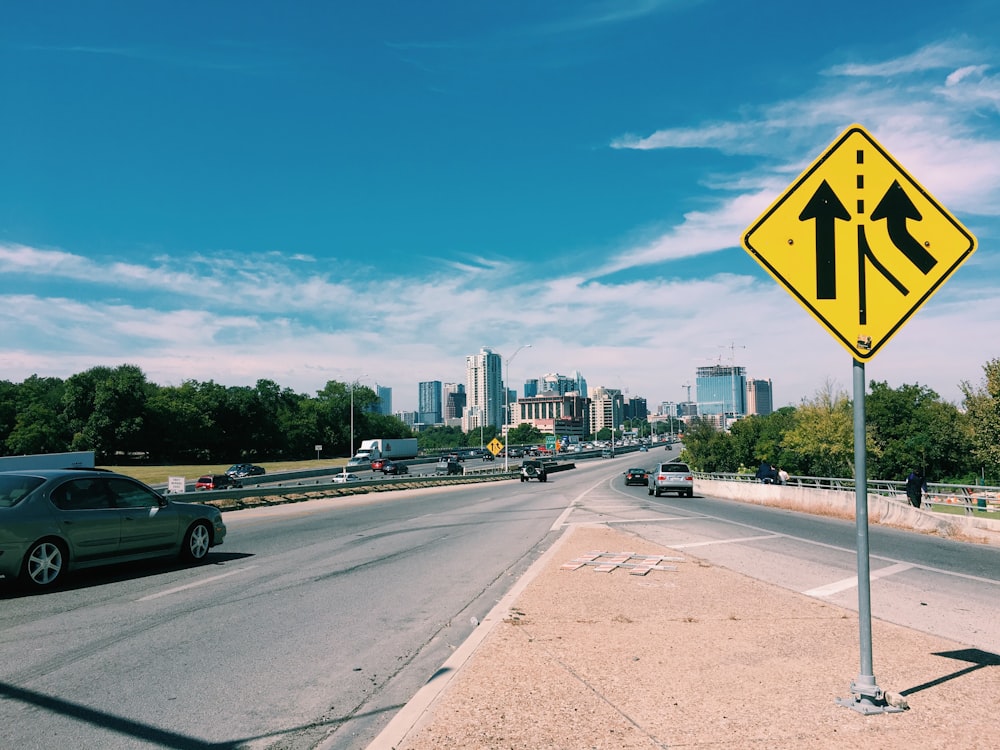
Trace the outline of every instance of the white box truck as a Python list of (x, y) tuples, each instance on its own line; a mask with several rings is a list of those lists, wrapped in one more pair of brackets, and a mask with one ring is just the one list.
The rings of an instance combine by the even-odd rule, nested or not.
[(76, 451), (47, 454), (36, 454), (0, 457), (0, 471), (25, 471), (46, 469), (95, 468), (95, 451)]
[(393, 438), (391, 439), (372, 439), (362, 441), (357, 452), (349, 461), (349, 465), (367, 464), (377, 459), (387, 459), (398, 460), (414, 458), (418, 455), (417, 438)]

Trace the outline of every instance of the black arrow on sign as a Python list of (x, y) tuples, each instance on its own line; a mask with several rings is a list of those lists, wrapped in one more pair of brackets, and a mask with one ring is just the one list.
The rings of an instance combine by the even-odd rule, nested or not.
[(815, 230), (817, 299), (836, 299), (836, 262), (835, 219), (850, 220), (850, 215), (826, 180), (824, 180), (799, 215), (800, 222), (816, 218)]
[(937, 260), (909, 233), (906, 223), (907, 219), (921, 220), (922, 216), (898, 181), (894, 181), (872, 213), (870, 219), (874, 221), (885, 219), (889, 236), (894, 245), (925, 275), (937, 264)]

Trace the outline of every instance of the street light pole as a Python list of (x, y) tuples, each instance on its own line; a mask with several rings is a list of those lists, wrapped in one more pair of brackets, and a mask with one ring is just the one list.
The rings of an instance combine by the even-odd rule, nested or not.
[(510, 411), (509, 388), (509, 369), (510, 363), (522, 349), (531, 347), (531, 344), (524, 344), (517, 349), (506, 361), (506, 370), (504, 383), (505, 401), (505, 424), (507, 428), (504, 434), (504, 472), (507, 472), (509, 467), (509, 427), (512, 422)]

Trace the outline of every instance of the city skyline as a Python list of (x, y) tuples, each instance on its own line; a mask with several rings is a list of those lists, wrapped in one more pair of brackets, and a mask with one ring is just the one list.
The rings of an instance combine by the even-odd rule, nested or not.
[[(680, 400), (697, 367), (739, 360), (750, 378), (773, 378), (775, 407), (797, 405), (828, 388), (851, 391), (852, 357), (742, 246), (749, 228), (846, 129), (859, 124), (935, 199), (978, 238), (978, 249), (932, 296), (912, 295), (922, 306), (866, 366), (866, 380), (923, 386), (960, 405), (963, 382), (981, 383), (985, 364), (997, 358), (1000, 205), (999, 6), (966, 0), (941, 7), (886, 0), (810, 7), (782, 0), (766, 5), (719, 0), (639, 0), (493, 4), (430, 0), (432, 6), (388, 0), (350, 6), (307, 0), (295, 5), (222, 1), (196, 6), (187, 3), (7, 4), (0, 13), (4, 162), (0, 194), (0, 380), (68, 376), (98, 366), (137, 365), (156, 384), (180, 386), (187, 379), (250, 387), (262, 378), (310, 395), (330, 381), (376, 383), (394, 390), (394, 410), (416, 410), (419, 381), (463, 381), (462, 357), (486, 344), (510, 362), (513, 384), (551, 372), (553, 363), (585, 373), (591, 384), (643, 394), (651, 403)], [(808, 250), (794, 260), (781, 277), (816, 280)], [(840, 232), (837, 258), (859, 258), (858, 233)], [(920, 268), (889, 254), (892, 279)], [(869, 172), (869, 212), (886, 188)], [(921, 234), (925, 221), (910, 217), (896, 238)], [(882, 264), (896, 243), (870, 251)], [(947, 356), (928, 353), (948, 341)]]

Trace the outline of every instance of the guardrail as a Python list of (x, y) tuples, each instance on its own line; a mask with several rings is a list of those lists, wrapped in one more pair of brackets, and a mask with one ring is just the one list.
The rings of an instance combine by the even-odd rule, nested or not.
[[(325, 471), (323, 476), (310, 476), (296, 475), (274, 483), (275, 474), (270, 476), (271, 482), (264, 486), (252, 486), (235, 489), (174, 493), (171, 498), (179, 501), (211, 504), (223, 510), (231, 510), (323, 498), (419, 487), (437, 486), (509, 480), (519, 476), (519, 466), (515, 465), (504, 471), (502, 465), (467, 468), (459, 475), (440, 474), (379, 476), (345, 483), (332, 481), (333, 472)], [(550, 472), (576, 468), (574, 463), (561, 463), (548, 468)]]
[[(927, 482), (928, 490), (921, 503), (931, 507), (962, 508), (968, 516), (978, 512), (990, 513), (1000, 512), (1000, 486), (974, 486)], [(791, 475), (785, 485), (815, 489), (824, 489), (854, 492), (856, 486), (854, 478), (813, 477)], [(905, 490), (906, 481), (869, 479), (867, 483), (867, 491), (909, 505)], [(753, 474), (713, 472), (694, 472), (695, 477), (728, 481), (760, 483)]]

